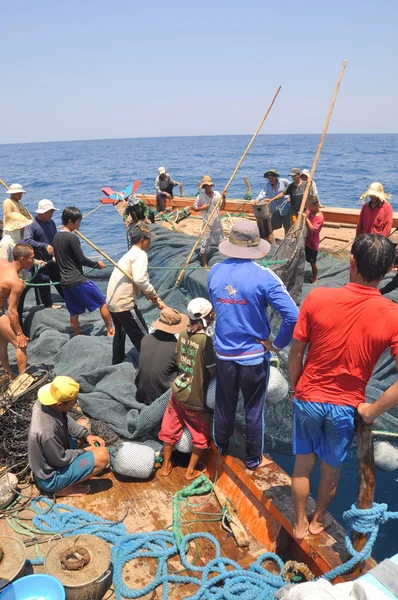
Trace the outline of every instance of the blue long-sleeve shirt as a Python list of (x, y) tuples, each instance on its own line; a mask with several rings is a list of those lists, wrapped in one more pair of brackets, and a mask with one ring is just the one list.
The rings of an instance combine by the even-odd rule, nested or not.
[(273, 271), (259, 265), (251, 260), (230, 258), (213, 266), (208, 276), (208, 287), (211, 302), (216, 313), (215, 344), (217, 357), (222, 360), (230, 360), (243, 364), (259, 364), (268, 353), (256, 339), (268, 339), (270, 332), (270, 326), (267, 315), (267, 306), (271, 306), (281, 314), (282, 321), (279, 331), (273, 343), (276, 349), (281, 349), (290, 343), (298, 315), (298, 309), (283, 283)]
[(36, 216), (31, 225), (30, 225), (25, 228), (24, 239), (25, 242), (32, 246), (35, 252), (36, 257), (44, 260), (48, 260), (51, 258), (46, 249), (48, 245), (52, 245), (53, 239), (57, 231), (57, 230), (54, 220), (46, 221), (42, 221)]
[[(264, 187), (256, 198), (256, 200), (260, 200), (266, 198), (272, 198), (282, 192), (285, 193), (286, 190), (290, 183), (287, 179), (282, 178), (278, 178), (277, 181), (276, 191), (274, 189), (269, 181), (266, 182)], [(283, 216), (289, 213), (291, 209), (290, 198), (288, 195), (284, 195), (283, 197), (273, 201), (269, 205), (271, 215), (279, 209), (281, 216)]]

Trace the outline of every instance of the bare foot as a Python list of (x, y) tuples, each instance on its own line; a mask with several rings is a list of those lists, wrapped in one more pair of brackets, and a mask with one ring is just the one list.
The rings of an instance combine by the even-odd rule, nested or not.
[(184, 477), (184, 479), (190, 481), (198, 477), (202, 474), (202, 472), (198, 470), (193, 470), (195, 471), (189, 472), (187, 471)]
[(316, 280), (314, 281), (313, 279), (312, 284), (313, 285), (318, 284), (318, 280)]
[(327, 513), (323, 519), (322, 521), (319, 521), (317, 517), (315, 520), (314, 516), (313, 516), (308, 528), (310, 534), (314, 535), (318, 535), (332, 525), (333, 521), (332, 517)]
[(66, 487), (62, 489), (55, 492), (54, 495), (58, 497), (76, 497), (86, 495), (90, 492), (90, 486), (86, 484), (78, 483)]
[(107, 337), (113, 337), (115, 335), (115, 331), (113, 328), (109, 330), (107, 330)]
[(172, 463), (166, 463), (164, 462), (161, 469), (160, 468), (160, 473), (163, 477), (167, 477), (171, 472), (173, 468)]
[(61, 305), (57, 304), (54, 304), (48, 308), (57, 309), (61, 309), (62, 307)]
[(299, 526), (295, 523), (293, 523), (293, 536), (295, 539), (300, 541), (305, 538), (308, 533), (309, 529), (309, 523), (307, 519), (303, 524)]

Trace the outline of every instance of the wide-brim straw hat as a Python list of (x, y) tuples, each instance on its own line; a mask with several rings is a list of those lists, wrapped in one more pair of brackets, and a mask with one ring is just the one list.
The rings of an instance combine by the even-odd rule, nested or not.
[(23, 215), (17, 212), (13, 212), (8, 215), (3, 227), (5, 231), (13, 231), (22, 229), (33, 223), (32, 219), (28, 219)]
[(268, 178), (270, 175), (275, 177), (278, 178), (279, 178), (279, 173), (273, 169), (270, 169), (266, 171), (263, 176), (264, 178)]
[(360, 197), (360, 201), (364, 202), (367, 197), (372, 196), (377, 197), (380, 201), (384, 202), (384, 201), (388, 202), (391, 198), (391, 194), (385, 193), (383, 185), (379, 182), (373, 182), (368, 188), (364, 194)]
[(231, 230), (228, 240), (224, 240), (219, 246), (219, 251), (228, 257), (242, 259), (257, 259), (262, 258), (269, 253), (271, 246), (267, 241), (260, 238), (259, 230), (256, 223), (249, 221), (239, 221), (234, 224)]
[(174, 334), (180, 333), (186, 329), (189, 323), (189, 319), (186, 315), (182, 314), (177, 310), (169, 307), (167, 307), (161, 311), (159, 317), (152, 325), (153, 328), (167, 333)]
[(208, 175), (204, 175), (206, 176), (203, 176), (202, 180), (199, 186), (199, 188), (201, 188), (205, 185), (214, 186), (214, 184), (210, 176)]
[(14, 184), (11, 184), (6, 192), (6, 193), (10, 195), (19, 193), (26, 194), (27, 192), (23, 189), (22, 185), (21, 185), (17, 183), (12, 183)]

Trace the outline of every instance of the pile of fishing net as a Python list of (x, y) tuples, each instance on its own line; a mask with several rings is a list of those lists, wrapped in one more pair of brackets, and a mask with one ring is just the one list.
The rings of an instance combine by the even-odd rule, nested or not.
[[(120, 438), (146, 443), (157, 451), (161, 446), (157, 437), (170, 392), (166, 393), (148, 407), (136, 401), (135, 372), (138, 360), (137, 352), (127, 343), (128, 354), (124, 363), (112, 366), (112, 339), (106, 337), (104, 325), (97, 311), (81, 316), (82, 336), (71, 338), (69, 315), (65, 308), (56, 310), (34, 307), (25, 311), (27, 332), (32, 339), (28, 352), (29, 362), (47, 364), (58, 375), (69, 375), (80, 383), (79, 403), (84, 413), (98, 421), (105, 422)], [(149, 272), (151, 280), (162, 299), (170, 306), (184, 312), (190, 299), (199, 296), (207, 297), (207, 270), (201, 268), (197, 257), (193, 259), (182, 280), (179, 289), (174, 286), (177, 275), (195, 240), (193, 236), (171, 232), (160, 226), (153, 225), (156, 235), (149, 253)], [(305, 266), (303, 232), (294, 238), (290, 237), (275, 254), (267, 256), (267, 260), (285, 261), (271, 266), (284, 281), (298, 303), (312, 288), (310, 268)], [(292, 415), (290, 402), (280, 391), (278, 403), (266, 402), (265, 449), (284, 453), (291, 453), (292, 427)], [(395, 363), (387, 350), (378, 362), (367, 389), (367, 399), (373, 403), (396, 379)], [(319, 254), (319, 284), (328, 287), (340, 287), (349, 281), (348, 263)], [(378, 418), (377, 429), (398, 431), (398, 408)], [(149, 325), (158, 317), (159, 311), (144, 299), (140, 299), (138, 305)], [(105, 292), (111, 269), (89, 274)], [(277, 370), (287, 379), (287, 353), (281, 352), (278, 356), (280, 363)], [(269, 315), (273, 333), (277, 332), (280, 322), (279, 314), (270, 310)], [(241, 431), (244, 424), (243, 403), (241, 399), (238, 408), (236, 426)], [(225, 259), (222, 255), (215, 251), (210, 256), (210, 265)], [(398, 295), (395, 291), (389, 297), (398, 300)], [(280, 380), (277, 389), (284, 385)], [(28, 299), (34, 296), (29, 291)]]

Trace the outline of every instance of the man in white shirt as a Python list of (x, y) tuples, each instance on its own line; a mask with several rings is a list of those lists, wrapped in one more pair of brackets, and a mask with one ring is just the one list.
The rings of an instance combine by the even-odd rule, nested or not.
[(180, 195), (182, 195), (182, 183), (177, 182), (173, 180), (171, 176), (166, 171), (165, 167), (159, 167), (158, 172), (159, 174), (155, 181), (156, 199), (158, 213), (164, 213), (166, 206), (166, 200), (173, 197), (173, 188), (177, 186), (180, 188)]
[(106, 303), (115, 326), (115, 334), (113, 340), (113, 353), (112, 364), (118, 364), (124, 361), (125, 355), (125, 339), (127, 334), (136, 349), (140, 351), (142, 338), (149, 332), (144, 319), (136, 304), (137, 300), (141, 293), (151, 302), (161, 309), (165, 308), (165, 304), (158, 297), (156, 291), (149, 281), (147, 272), (148, 262), (147, 253), (155, 236), (146, 225), (140, 223), (130, 229), (130, 250), (119, 260), (118, 265), (132, 277), (133, 281), (129, 280), (120, 270), (115, 267), (108, 283)]
[[(202, 237), (200, 250), (200, 254), (202, 261), (202, 266), (206, 268), (208, 267), (207, 255), (211, 246), (217, 246), (224, 240), (224, 235), (219, 210), (224, 210), (225, 206), (225, 192), (220, 193), (217, 191), (213, 190), (214, 185), (209, 175), (204, 175), (202, 181), (199, 186), (201, 193), (197, 196), (192, 208), (195, 212), (201, 212), (202, 218), (202, 225), (205, 226), (211, 216), (211, 221)], [(213, 215), (213, 209), (218, 206)]]

